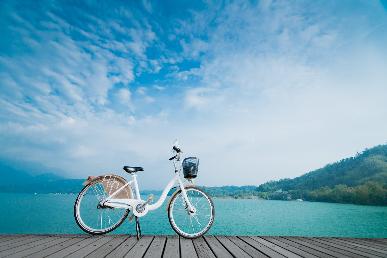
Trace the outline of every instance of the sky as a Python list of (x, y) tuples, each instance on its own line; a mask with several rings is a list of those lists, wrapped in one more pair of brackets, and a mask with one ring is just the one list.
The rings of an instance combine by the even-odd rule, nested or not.
[(197, 156), (200, 160), (198, 184), (211, 186), (230, 185), (257, 185), (270, 180), (295, 177), (387, 141), (387, 2), (375, 0), (321, 1), (154, 1), (4, 1), (0, 5), (0, 162), (33, 173), (56, 173), (64, 177), (79, 178), (113, 172), (123, 176), (122, 165), (144, 166), (138, 181), (143, 189), (162, 189), (173, 175), (172, 165), (168, 160), (174, 140), (178, 139), (185, 156)]

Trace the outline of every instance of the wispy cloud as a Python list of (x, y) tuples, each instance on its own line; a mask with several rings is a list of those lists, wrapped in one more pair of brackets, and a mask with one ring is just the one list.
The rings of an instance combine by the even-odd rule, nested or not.
[(170, 142), (179, 137), (187, 154), (192, 153), (201, 157), (201, 183), (211, 185), (232, 184), (257, 184), (275, 178), (295, 176), (373, 145), (386, 142), (387, 108), (385, 101), (387, 94), (387, 48), (387, 21), (385, 9), (379, 2), (303, 2), (261, 1), (257, 4), (243, 1), (224, 3), (199, 3), (174, 9), (166, 3), (140, 2), (124, 4), (113, 2), (108, 6), (82, 3), (71, 6), (55, 2), (40, 2), (33, 8), (27, 3), (3, 2), (1, 21), (4, 38), (0, 45), (0, 157), (15, 162), (34, 162), (73, 177), (79, 177), (119, 169), (125, 163), (145, 166), (144, 181), (148, 181), (147, 187), (160, 187), (165, 182), (153, 181), (155, 173), (167, 173), (169, 166), (167, 161)]

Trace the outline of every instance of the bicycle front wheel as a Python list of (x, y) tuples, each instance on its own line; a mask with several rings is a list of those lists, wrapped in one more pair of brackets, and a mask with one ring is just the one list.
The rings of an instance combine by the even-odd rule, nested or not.
[(82, 230), (90, 234), (99, 235), (107, 233), (113, 230), (123, 223), (123, 222), (128, 215), (129, 211), (128, 209), (123, 209), (104, 207), (101, 204), (109, 195), (112, 189), (115, 189), (124, 183), (120, 177), (113, 175), (109, 175), (107, 176), (102, 176), (95, 179), (85, 186), (79, 194), (74, 205), (74, 216), (77, 224)]
[(205, 192), (198, 188), (193, 186), (185, 187), (189, 201), (195, 210), (191, 213), (180, 189), (171, 199), (168, 209), (168, 215), (170, 223), (175, 232), (181, 236), (187, 238), (196, 238), (205, 234), (211, 227), (214, 221), (215, 211), (213, 203), (210, 197)]

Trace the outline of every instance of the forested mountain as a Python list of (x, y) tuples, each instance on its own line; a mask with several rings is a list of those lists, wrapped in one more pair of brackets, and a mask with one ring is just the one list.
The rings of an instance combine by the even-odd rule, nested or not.
[[(300, 199), (314, 201), (321, 201), (364, 204), (387, 205), (387, 145), (380, 145), (359, 153), (354, 157), (347, 158), (326, 166), (293, 179), (284, 179), (277, 181), (271, 181), (261, 185), (252, 190), (251, 187), (240, 187), (228, 188), (233, 190), (231, 196), (238, 198), (248, 196), (255, 196), (267, 199), (281, 199), (285, 200)], [(206, 189), (214, 195), (222, 196), (227, 195), (224, 191), (224, 186), (219, 188), (208, 188)]]
[(326, 166), (293, 179), (284, 179), (282, 180), (269, 182), (261, 185), (257, 188), (261, 191), (276, 190), (280, 189), (285, 190), (314, 190), (323, 187), (332, 187), (336, 185), (344, 184), (348, 186), (357, 186), (369, 181), (382, 182), (387, 182), (387, 145), (380, 145), (371, 149), (367, 149), (363, 152), (358, 154), (354, 157), (347, 158)]

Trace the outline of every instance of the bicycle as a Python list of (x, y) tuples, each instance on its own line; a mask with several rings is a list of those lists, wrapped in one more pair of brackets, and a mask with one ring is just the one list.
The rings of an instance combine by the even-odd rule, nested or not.
[[(185, 238), (196, 238), (205, 234), (210, 228), (214, 221), (215, 211), (212, 199), (201, 189), (193, 185), (193, 179), (197, 177), (199, 161), (197, 157), (189, 157), (180, 162), (182, 152), (176, 141), (172, 148), (174, 156), (168, 159), (173, 162), (175, 175), (166, 186), (158, 200), (152, 205), (153, 195), (151, 195), (145, 200), (141, 199), (140, 191), (138, 185), (136, 172), (144, 171), (142, 167), (138, 167), (124, 166), (123, 169), (132, 176), (129, 182), (121, 176), (112, 174), (95, 177), (89, 177), (77, 198), (74, 205), (74, 215), (76, 222), (81, 229), (89, 234), (98, 235), (105, 234), (112, 231), (121, 225), (130, 213), (132, 212), (130, 219), (136, 218), (136, 226), (137, 238), (141, 238), (141, 231), (139, 218), (144, 216), (150, 211), (160, 208), (166, 199), (168, 194), (177, 182), (176, 190), (171, 196), (167, 208), (169, 222), (173, 230), (179, 235)], [(181, 175), (183, 169), (184, 178), (191, 184), (184, 185)]]

